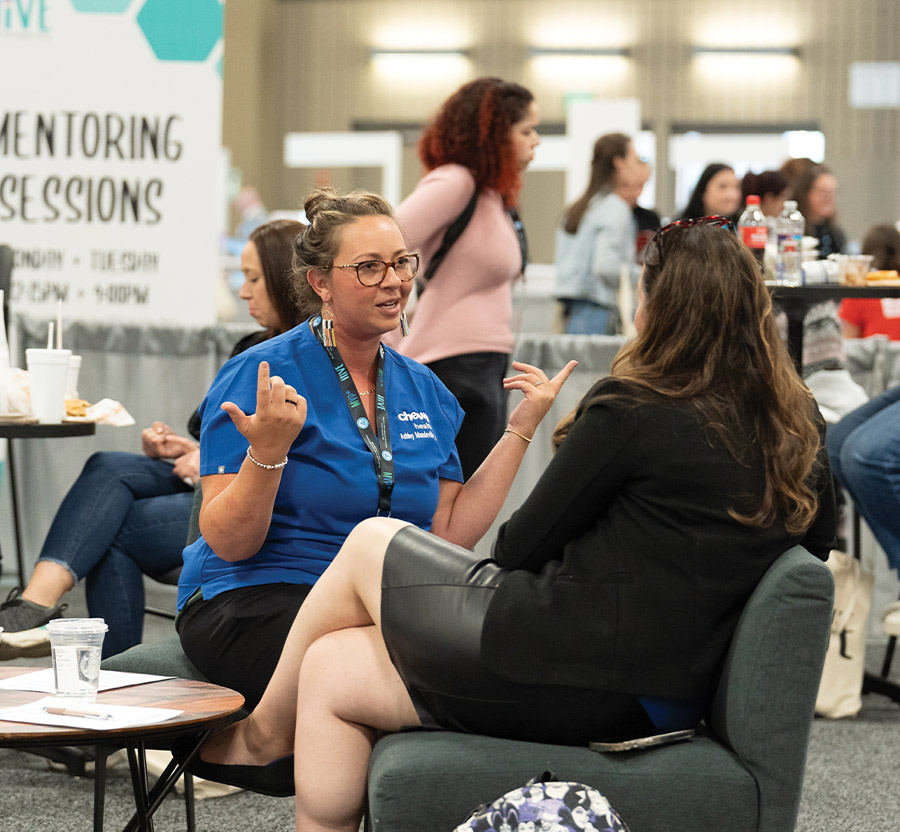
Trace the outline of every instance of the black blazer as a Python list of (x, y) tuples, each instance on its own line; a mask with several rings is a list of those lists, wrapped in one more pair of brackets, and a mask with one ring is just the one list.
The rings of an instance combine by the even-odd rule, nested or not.
[(821, 496), (819, 516), (805, 535), (789, 535), (780, 521), (767, 530), (747, 526), (728, 516), (729, 507), (746, 508), (741, 496), (760, 492), (763, 458), (758, 454), (748, 466), (739, 465), (688, 403), (660, 396), (650, 403), (638, 403), (622, 382), (607, 378), (599, 388), (623, 393), (626, 398), (593, 406), (582, 415), (524, 504), (501, 528), (492, 555), (503, 566), (513, 570), (502, 581), (489, 608), (482, 633), (482, 656), (499, 675), (520, 683), (570, 685), (642, 695), (699, 701), (708, 697), (742, 609), (763, 574), (782, 552), (799, 542), (824, 561), (833, 545), (835, 516), (833, 487), (823, 446), (815, 485)]

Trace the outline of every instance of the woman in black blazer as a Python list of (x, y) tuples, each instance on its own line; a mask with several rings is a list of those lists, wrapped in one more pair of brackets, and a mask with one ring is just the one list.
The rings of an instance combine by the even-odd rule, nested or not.
[(609, 378), (598, 381), (556, 433), (557, 453), (525, 503), (502, 527), (489, 560), (391, 518), (372, 518), (357, 526), (298, 614), (270, 686), (252, 717), (215, 736), (203, 747), (193, 770), (203, 776), (258, 788), (280, 773), (291, 773), (294, 747), (298, 829), (357, 829), (362, 810), (369, 753), (378, 732), (423, 725), (536, 741), (577, 744), (693, 727), (708, 708), (715, 677), (742, 608), (764, 572), (783, 551), (799, 542), (825, 560), (834, 534), (833, 495), (817, 410), (778, 336), (767, 291), (755, 261), (721, 217), (670, 224), (658, 232), (649, 245), (635, 320), (638, 334), (616, 357)]

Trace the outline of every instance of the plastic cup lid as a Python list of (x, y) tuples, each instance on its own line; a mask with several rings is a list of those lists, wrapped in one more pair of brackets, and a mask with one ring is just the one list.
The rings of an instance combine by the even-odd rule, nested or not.
[(54, 619), (47, 623), (47, 630), (51, 635), (58, 634), (70, 635), (104, 633), (108, 631), (108, 627), (103, 618), (86, 618), (78, 619), (73, 618), (69, 619)]

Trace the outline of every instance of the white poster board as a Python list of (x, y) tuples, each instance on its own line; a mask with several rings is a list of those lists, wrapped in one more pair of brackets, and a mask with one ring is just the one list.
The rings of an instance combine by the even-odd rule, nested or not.
[(613, 132), (620, 132), (635, 138), (641, 128), (640, 100), (631, 98), (614, 99), (574, 100), (569, 104), (566, 120), (566, 134), (569, 140), (569, 164), (566, 177), (565, 198), (566, 204), (571, 203), (583, 193), (588, 184), (594, 143), (602, 135)]
[(202, 325), (214, 322), (219, 255), (221, 183), (222, 5), (218, 0), (33, 0), (0, 4), (0, 237), (15, 250), (12, 302), (17, 311), (54, 318), (59, 299), (65, 320), (113, 320), (125, 323), (180, 322)]

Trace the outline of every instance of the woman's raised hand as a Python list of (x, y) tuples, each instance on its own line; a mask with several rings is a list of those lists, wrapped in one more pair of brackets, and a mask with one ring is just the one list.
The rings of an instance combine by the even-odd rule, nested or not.
[(248, 416), (233, 402), (224, 402), (221, 406), (229, 415), (240, 433), (246, 438), (253, 449), (254, 458), (262, 463), (274, 465), (283, 461), (305, 422), (307, 411), (307, 402), (291, 385), (287, 385), (279, 376), (269, 376), (269, 364), (264, 361), (259, 364), (256, 413)]
[(529, 438), (533, 437), (538, 425), (549, 410), (563, 385), (578, 363), (572, 359), (552, 380), (538, 367), (516, 361), (512, 361), (512, 367), (520, 372), (503, 380), (505, 390), (521, 390), (524, 394), (524, 399), (513, 409), (508, 421), (509, 426), (520, 434)]

